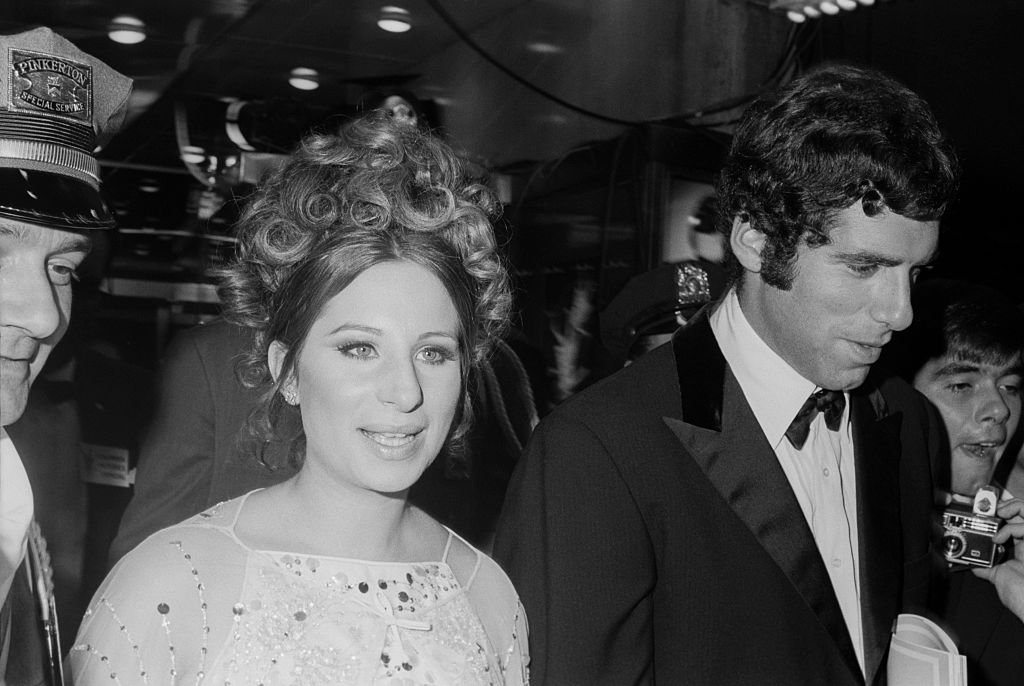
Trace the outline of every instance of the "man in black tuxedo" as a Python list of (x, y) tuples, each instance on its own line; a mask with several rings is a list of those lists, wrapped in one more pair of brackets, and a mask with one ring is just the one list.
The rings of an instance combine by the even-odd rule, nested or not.
[(875, 71), (834, 65), (808, 73), (750, 106), (739, 124), (716, 190), (727, 240), (731, 285), (721, 299), (696, 315), (665, 344), (559, 406), (537, 428), (511, 482), (494, 549), (519, 591), (529, 619), (534, 684), (883, 684), (891, 627), (898, 613), (923, 607), (937, 560), (931, 536), (932, 485), (929, 459), (943, 447), (942, 425), (924, 399), (902, 380), (869, 373), (891, 335), (911, 324), (910, 287), (937, 250), (939, 220), (955, 192), (958, 163), (925, 102), (902, 85)]
[(126, 113), (131, 81), (43, 26), (23, 33), (0, 36), (0, 300), (0, 684), (18, 686), (57, 682), (60, 678), (55, 611), (48, 558), (41, 534), (32, 520), (35, 503), (22, 459), (31, 459), (12, 427), (27, 407), (29, 389), (68, 327), (71, 310), (72, 284), (92, 245), (92, 232), (113, 228), (115, 219), (100, 195), (100, 169), (94, 153), (119, 129)]

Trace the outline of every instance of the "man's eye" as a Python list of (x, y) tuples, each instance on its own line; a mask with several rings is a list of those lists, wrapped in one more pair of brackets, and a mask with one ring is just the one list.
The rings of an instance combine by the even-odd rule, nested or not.
[(849, 269), (856, 275), (862, 277), (868, 277), (873, 275), (878, 271), (879, 267), (877, 264), (850, 264)]
[(959, 394), (967, 392), (971, 389), (971, 384), (967, 383), (952, 383), (947, 386), (948, 390), (955, 394)]
[(79, 279), (75, 266), (58, 263), (51, 263), (48, 267), (50, 281), (55, 285), (67, 285)]

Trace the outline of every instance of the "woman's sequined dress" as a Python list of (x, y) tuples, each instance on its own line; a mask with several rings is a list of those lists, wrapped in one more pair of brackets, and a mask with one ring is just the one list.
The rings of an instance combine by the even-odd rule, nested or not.
[[(382, 684), (397, 686), (464, 684), (519, 684), (527, 682), (526, 618), (512, 585), (494, 561), (451, 534), (441, 560), (415, 563), (377, 562), (252, 550), (238, 539), (233, 529), (246, 496), (219, 505), (183, 523), (154, 534), (118, 564), (95, 595), (68, 658), (74, 685), (113, 684), (217, 684), (257, 685)], [(448, 561), (452, 546), (465, 546), (476, 560), (456, 575)]]

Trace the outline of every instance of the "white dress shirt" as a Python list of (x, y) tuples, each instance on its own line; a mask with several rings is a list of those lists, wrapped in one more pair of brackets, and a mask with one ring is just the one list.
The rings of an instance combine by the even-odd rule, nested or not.
[[(15, 446), (4, 429), (0, 426), (0, 607), (5, 603), (15, 575), (26, 554), (27, 536), (33, 513), (33, 497), (28, 477)], [(9, 645), (0, 645), (0, 685), (4, 679), (9, 653)], [(4, 635), (5, 643), (10, 642), (7, 627), (0, 627), (0, 635)]]
[(27, 533), (32, 519), (34, 505), (31, 487), (27, 475), (16, 448), (4, 429), (0, 427), (0, 597), (6, 600), (14, 575), (24, 558), (26, 550)]
[(736, 292), (732, 288), (710, 318), (712, 331), (763, 432), (774, 451), (801, 508), (829, 575), (862, 670), (865, 666), (859, 579), (856, 479), (848, 393), (839, 431), (828, 430), (821, 412), (812, 421), (807, 442), (799, 451), (785, 438), (785, 432), (807, 398), (819, 388), (812, 382), (802, 377), (758, 336), (743, 313)]

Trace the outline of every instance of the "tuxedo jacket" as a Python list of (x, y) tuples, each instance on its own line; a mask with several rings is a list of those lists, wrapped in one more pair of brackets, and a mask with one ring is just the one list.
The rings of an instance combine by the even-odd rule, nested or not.
[(935, 413), (921, 396), (901, 380), (870, 380), (851, 394), (850, 407), (856, 464), (860, 578), (867, 674), (862, 673), (827, 572), (792, 489), (713, 336), (705, 310), (674, 335), (673, 341), (566, 401), (540, 423), (513, 477), (496, 537), (495, 556), (508, 571), (524, 603), (530, 627), (531, 675), (534, 684), (563, 686), (577, 684), (856, 684), (885, 682), (885, 660), (892, 624), (899, 612), (923, 608), (937, 561), (931, 538), (932, 486), (929, 463), (944, 439)]

